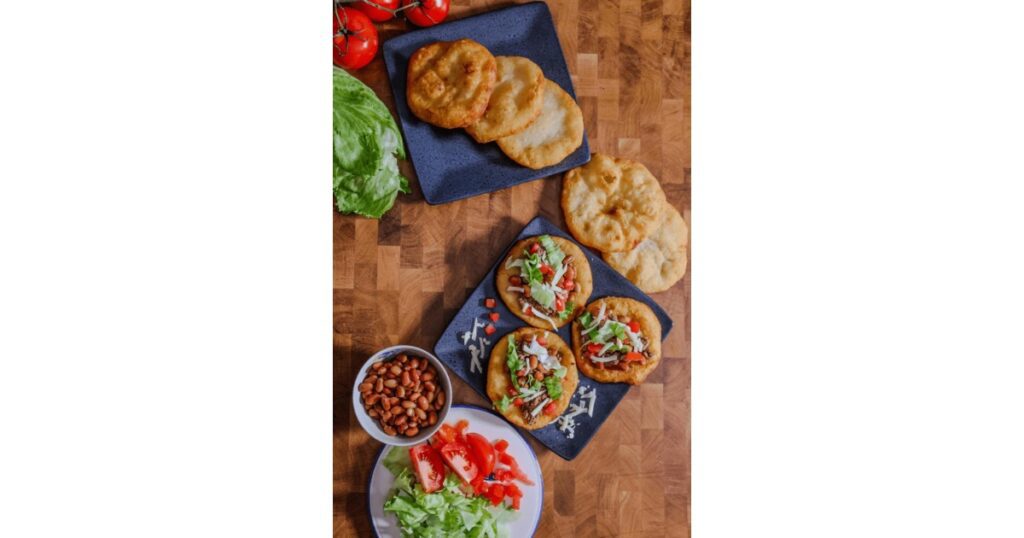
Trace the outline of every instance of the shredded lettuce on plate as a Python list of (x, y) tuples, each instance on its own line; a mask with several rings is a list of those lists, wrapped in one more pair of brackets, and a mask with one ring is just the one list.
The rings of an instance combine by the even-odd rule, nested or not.
[(394, 488), (384, 505), (384, 511), (394, 514), (398, 520), (403, 537), (422, 538), (445, 538), (462, 536), (472, 538), (505, 538), (508, 532), (498, 526), (512, 517), (513, 511), (504, 505), (500, 508), (492, 507), (485, 497), (470, 498), (461, 492), (459, 479), (452, 473), (447, 474), (442, 490), (432, 493), (425, 493), (417, 482), (412, 472), (407, 447), (392, 447), (382, 462), (395, 476)]
[(379, 218), (392, 207), (398, 192), (411, 193), (407, 179), (399, 173), (397, 158), (406, 158), (401, 136), (390, 112), (371, 89), (341, 69), (335, 68), (333, 78), (334, 93), (333, 140), (334, 154), (333, 167), (334, 173), (333, 188), (337, 206), (342, 213), (354, 213), (373, 218)]

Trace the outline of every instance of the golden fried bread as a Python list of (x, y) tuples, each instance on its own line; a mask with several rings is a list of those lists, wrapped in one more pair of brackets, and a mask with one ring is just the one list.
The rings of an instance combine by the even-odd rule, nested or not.
[(657, 179), (639, 162), (594, 153), (589, 163), (567, 172), (563, 184), (561, 203), (567, 226), (574, 237), (583, 244), (605, 252), (628, 251), (638, 244), (655, 230), (659, 224), (662, 212), (667, 204), (665, 196)]
[(685, 275), (687, 266), (688, 227), (678, 210), (669, 205), (664, 210), (658, 226), (650, 236), (642, 241), (630, 251), (603, 253), (604, 260), (616, 270), (625, 276), (645, 292), (654, 293), (669, 289)]
[[(589, 298), (593, 288), (593, 279), (589, 263), (583, 251), (572, 241), (553, 235), (548, 237), (564, 254), (567, 266), (563, 278), (567, 277), (572, 283), (572, 287), (563, 303), (567, 308), (571, 308), (570, 314), (561, 319), (556, 312), (541, 311), (551, 322), (538, 316), (536, 303), (524, 297), (526, 285), (523, 280), (521, 267), (509, 267), (508, 264), (524, 257), (531, 244), (539, 242), (539, 236), (526, 238), (515, 243), (507, 256), (498, 267), (495, 284), (503, 301), (512, 313), (534, 327), (553, 330), (567, 324), (581, 312)], [(529, 306), (530, 313), (524, 312), (524, 302)]]
[(473, 40), (461, 39), (456, 41), (431, 43), (417, 50), (409, 61), (407, 83), (407, 100), (410, 110), (423, 121), (445, 128), (465, 127), (478, 121), (484, 113), (496, 81), (496, 60), (486, 48)]
[(497, 80), (484, 114), (477, 122), (466, 127), (466, 131), (478, 142), (485, 143), (520, 132), (538, 117), (541, 111), (545, 78), (540, 67), (527, 58), (516, 56), (497, 56), (496, 60), (497, 68)]
[[(535, 328), (525, 327), (516, 330), (504, 336), (494, 345), (489, 362), (486, 387), (488, 396), (496, 409), (512, 424), (530, 430), (542, 428), (554, 420), (565, 411), (578, 385), (578, 374), (574, 357), (567, 344), (556, 333)], [(543, 346), (565, 371), (565, 375), (561, 380), (562, 393), (558, 399), (552, 399), (547, 396), (546, 391), (535, 400), (524, 401), (524, 408), (509, 403), (503, 410), (501, 404), (503, 397), (513, 400), (512, 394), (517, 391), (512, 385), (508, 364), (508, 351), (510, 339), (514, 339), (517, 346), (537, 338), (547, 344)], [(544, 412), (545, 402), (554, 402), (553, 412), (549, 413)], [(528, 414), (532, 406), (542, 408), (535, 416)], [(517, 352), (517, 356), (524, 355)]]
[(581, 110), (572, 97), (556, 83), (546, 80), (543, 93), (542, 108), (538, 117), (523, 130), (513, 135), (496, 139), (500, 149), (510, 158), (521, 165), (534, 169), (539, 169), (559, 163), (574, 151), (582, 144), (583, 134), (583, 119)]
[[(572, 327), (573, 352), (576, 358), (578, 368), (583, 374), (597, 381), (605, 383), (621, 382), (637, 385), (642, 383), (661, 361), (661, 325), (653, 311), (644, 303), (629, 298), (617, 297), (605, 297), (587, 305), (585, 313), (575, 320)], [(612, 362), (597, 362), (589, 358), (591, 353), (588, 349), (590, 341), (582, 332), (584, 319), (592, 319), (591, 323), (607, 323), (613, 320), (623, 324), (634, 323), (640, 329), (635, 333), (644, 346), (639, 352), (643, 360), (633, 361), (626, 358), (627, 352), (618, 353), (611, 351), (604, 352), (609, 356), (618, 356), (619, 360)], [(632, 346), (632, 338), (626, 338), (623, 343)], [(602, 314), (602, 304), (604, 308), (602, 321), (598, 322), (598, 316)]]

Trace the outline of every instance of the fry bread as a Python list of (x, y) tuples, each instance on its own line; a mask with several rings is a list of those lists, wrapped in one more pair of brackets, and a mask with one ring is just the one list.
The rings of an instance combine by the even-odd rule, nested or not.
[(522, 165), (534, 169), (539, 169), (556, 164), (564, 159), (582, 144), (583, 132), (583, 119), (581, 110), (573, 98), (556, 83), (546, 80), (543, 95), (543, 102), (540, 115), (522, 131), (496, 140), (500, 148), (509, 158)]
[(567, 226), (574, 237), (581, 243), (605, 252), (628, 251), (648, 236), (657, 228), (667, 201), (658, 181), (642, 164), (632, 161), (595, 153), (589, 163), (567, 172), (564, 179), (561, 202)]
[[(486, 387), (488, 396), (498, 412), (514, 425), (530, 430), (535, 430), (543, 427), (553, 421), (565, 411), (578, 385), (578, 374), (575, 360), (569, 347), (556, 333), (535, 328), (523, 327), (505, 335), (494, 345), (489, 362)], [(568, 371), (562, 381), (562, 396), (555, 403), (555, 413), (551, 415), (541, 412), (532, 423), (527, 423), (520, 408), (511, 405), (504, 413), (498, 407), (498, 403), (511, 385), (510, 376), (506, 360), (510, 337), (514, 337), (518, 341), (523, 338), (541, 337), (545, 339), (549, 349), (554, 348), (561, 364)]]
[(576, 358), (579, 370), (586, 376), (603, 383), (625, 382), (634, 385), (640, 385), (660, 362), (662, 357), (661, 348), (661, 325), (654, 313), (646, 304), (629, 298), (619, 297), (606, 297), (587, 304), (586, 311), (596, 318), (603, 302), (606, 308), (605, 316), (616, 315), (620, 320), (627, 317), (640, 324), (640, 333), (647, 339), (650, 356), (643, 364), (629, 362), (626, 370), (600, 369), (591, 361), (583, 356), (583, 339), (579, 319), (573, 322), (572, 330), (573, 352)]
[(466, 130), (477, 142), (485, 143), (520, 132), (538, 117), (541, 111), (545, 78), (539, 66), (527, 58), (516, 56), (497, 56), (496, 60), (497, 68), (497, 81), (484, 114), (479, 121), (468, 126)]
[(407, 100), (410, 110), (423, 121), (445, 128), (465, 127), (478, 121), (484, 113), (496, 81), (496, 61), (489, 51), (477, 42), (467, 39), (461, 39), (456, 41), (431, 43), (417, 50), (409, 61), (407, 83)]
[(607, 263), (630, 280), (646, 293), (654, 293), (669, 289), (686, 274), (687, 264), (688, 226), (678, 210), (668, 205), (664, 210), (658, 226), (648, 238), (642, 241), (630, 251), (603, 253), (603, 257)]

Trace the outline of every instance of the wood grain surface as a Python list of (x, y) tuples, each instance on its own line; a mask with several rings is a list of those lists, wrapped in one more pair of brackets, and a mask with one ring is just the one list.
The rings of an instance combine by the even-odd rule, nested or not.
[[(379, 221), (334, 213), (334, 536), (372, 536), (366, 503), (367, 476), (380, 445), (359, 428), (351, 407), (352, 382), (360, 365), (375, 351), (400, 342), (430, 349), (470, 292), (527, 221), (540, 214), (565, 229), (559, 203), (561, 176), (548, 178), (442, 206), (426, 205), (408, 162), (402, 162), (402, 172), (412, 180), (413, 194), (400, 196), (394, 208)], [(530, 438), (542, 465), (545, 486), (543, 515), (536, 537), (645, 536), (690, 536), (690, 270), (683, 280), (670, 290), (652, 296), (675, 320), (675, 328), (664, 343), (664, 362), (643, 385), (632, 389), (578, 458), (568, 463)], [(582, 110), (592, 150), (642, 161), (660, 180), (669, 200), (690, 220), (690, 0), (553, 0), (549, 2)], [(393, 110), (393, 98), (380, 57), (353, 74), (371, 86)], [(512, 4), (482, 0), (453, 0), (449, 20)], [(453, 374), (454, 401), (488, 406), (487, 402)], [(381, 42), (407, 30), (406, 22), (391, 21), (380, 26)]]

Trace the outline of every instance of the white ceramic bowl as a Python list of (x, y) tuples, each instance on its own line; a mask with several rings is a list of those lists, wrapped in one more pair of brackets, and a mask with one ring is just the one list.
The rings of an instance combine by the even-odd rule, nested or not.
[[(406, 345), (396, 345), (379, 351), (369, 358), (361, 367), (356, 377), (353, 385), (352, 398), (356, 416), (363, 429), (373, 438), (388, 445), (409, 446), (424, 442), (438, 430), (447, 416), (452, 404), (452, 390), (450, 378), (443, 364), (432, 353), (417, 347)], [(438, 374), (437, 383), (445, 394), (445, 402), (442, 407), (437, 413), (438, 419), (434, 425), (420, 431), (417, 435), (410, 437), (402, 435), (392, 436), (385, 433), (377, 420), (368, 415), (363, 405), (361, 395), (358, 389), (367, 375), (371, 365), (383, 360), (388, 360), (402, 353), (411, 356), (427, 359), (435, 368)]]

